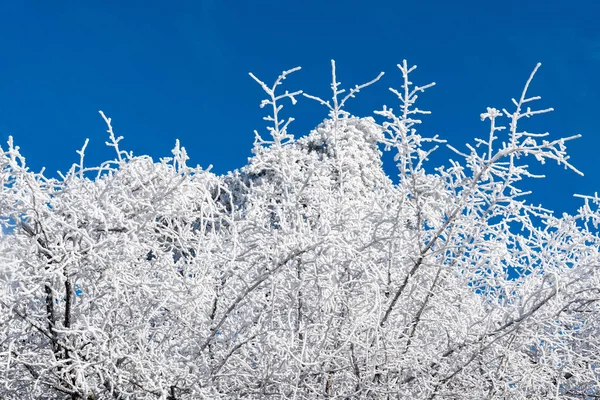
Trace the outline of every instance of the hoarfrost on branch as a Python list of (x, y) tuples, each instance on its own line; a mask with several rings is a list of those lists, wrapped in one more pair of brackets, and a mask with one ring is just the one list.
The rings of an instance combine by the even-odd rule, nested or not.
[[(347, 100), (382, 77), (354, 87), (343, 97), (332, 61), (332, 100), (303, 94), (327, 107), (330, 116), (307, 135), (297, 139), (288, 131), (293, 118), (282, 118), (283, 100), (295, 101), (302, 91), (277, 91), (294, 69), (282, 73), (271, 87), (251, 74), (267, 95), (260, 107), (269, 106), (267, 138), (256, 132), (254, 155), (245, 167), (221, 177), (188, 163), (187, 151), (177, 142), (171, 156), (158, 162), (120, 149), (121, 137), (114, 134), (111, 120), (102, 113), (116, 157), (95, 167), (85, 166), (86, 140), (76, 165), (58, 179), (31, 171), (12, 137), (0, 152), (0, 212), (5, 233), (0, 238), (0, 399), (163, 399), (240, 398), (315, 399), (319, 398), (428, 399), (598, 398), (600, 346), (599, 201), (597, 196), (582, 196), (584, 204), (576, 214), (559, 217), (540, 206), (530, 205), (520, 184), (523, 177), (535, 177), (525, 162), (552, 160), (579, 174), (571, 163), (564, 144), (578, 136), (551, 139), (549, 134), (521, 131), (518, 121), (552, 110), (532, 108), (538, 97), (527, 94), (534, 70), (512, 110), (489, 108), (481, 116), (490, 129), (462, 150), (418, 131), (419, 117), (430, 113), (415, 107), (418, 96), (435, 84), (415, 86), (410, 79), (416, 67), (399, 63), (402, 85), (391, 89), (399, 108), (384, 106), (371, 117), (357, 118), (344, 109)], [(428, 171), (430, 154), (445, 143), (456, 155), (447, 165)], [(399, 182), (394, 184), (382, 166), (380, 146), (394, 153)]]

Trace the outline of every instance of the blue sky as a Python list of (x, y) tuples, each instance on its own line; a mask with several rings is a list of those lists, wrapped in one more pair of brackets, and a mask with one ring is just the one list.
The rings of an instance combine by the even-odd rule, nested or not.
[[(0, 3), (0, 142), (12, 134), (33, 169), (66, 170), (79, 159), (75, 152), (89, 136), (88, 163), (95, 163), (113, 155), (104, 145), (107, 136), (98, 109), (112, 117), (116, 133), (124, 136), (123, 148), (155, 157), (168, 156), (177, 137), (188, 150), (194, 164), (212, 165), (219, 174), (244, 165), (252, 147), (254, 129), (262, 129), (261, 88), (247, 76), (250, 71), (269, 83), (282, 71), (299, 65), (304, 68), (286, 81), (290, 90), (300, 89), (323, 98), (329, 94), (330, 59), (336, 59), (339, 79), (348, 86), (369, 80), (383, 70), (386, 74), (378, 86), (364, 90), (347, 108), (353, 113), (364, 116), (384, 105), (397, 106), (387, 87), (401, 84), (395, 65), (405, 58), (419, 67), (413, 78), (418, 83), (436, 81), (437, 85), (421, 97), (421, 107), (434, 111), (420, 128), (424, 134), (438, 134), (458, 148), (477, 135), (486, 136), (488, 127), (478, 119), (487, 106), (510, 107), (510, 98), (518, 96), (527, 77), (538, 61), (543, 63), (530, 92), (543, 97), (540, 106), (553, 106), (556, 112), (538, 118), (532, 126), (557, 136), (582, 133), (584, 137), (570, 146), (573, 163), (587, 175), (583, 178), (552, 165), (544, 169), (550, 179), (526, 184), (537, 192), (530, 199), (558, 211), (574, 211), (579, 203), (571, 194), (600, 192), (600, 169), (596, 165), (600, 140), (597, 121), (600, 92), (600, 2), (546, 0), (505, 2), (415, 1), (260, 0), (138, 1), (36, 1), (14, 0)], [(326, 109), (304, 98), (298, 105), (285, 107), (286, 115), (297, 118), (291, 131), (300, 137), (326, 117)], [(442, 152), (434, 161), (436, 165), (450, 155)]]

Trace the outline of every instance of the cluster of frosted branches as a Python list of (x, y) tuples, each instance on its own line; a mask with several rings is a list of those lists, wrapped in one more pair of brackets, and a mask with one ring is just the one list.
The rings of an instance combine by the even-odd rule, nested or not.
[[(400, 102), (399, 113), (387, 106), (374, 114), (383, 121), (354, 117), (344, 109), (347, 100), (382, 76), (343, 95), (332, 63), (332, 101), (306, 95), (328, 107), (330, 117), (306, 136), (295, 139), (287, 130), (293, 119), (281, 119), (281, 100), (288, 98), (294, 103), (301, 92), (274, 92), (292, 70), (286, 71), (270, 86), (253, 76), (269, 96), (262, 104), (272, 106), (268, 141), (257, 133), (254, 154), (248, 165), (223, 177), (187, 164), (188, 155), (178, 141), (170, 157), (157, 161), (121, 150), (109, 118), (103, 116), (116, 157), (94, 168), (84, 165), (87, 140), (79, 153), (79, 162), (58, 179), (31, 172), (12, 138), (0, 152), (0, 213), (5, 232), (0, 241), (0, 399), (157, 399), (168, 400), (212, 398), (335, 399), (363, 398), (382, 399), (543, 399), (547, 398), (592, 399), (598, 397), (600, 340), (599, 196), (583, 196), (585, 203), (576, 214), (557, 217), (543, 207), (530, 205), (519, 182), (531, 174), (523, 160), (530, 156), (541, 162), (553, 160), (577, 172), (571, 164), (564, 144), (576, 136), (550, 140), (547, 134), (521, 131), (518, 120), (549, 111), (529, 108), (539, 97), (527, 97), (531, 76), (512, 112), (490, 108), (481, 117), (490, 122), (490, 132), (462, 151), (450, 146), (459, 158), (429, 173), (424, 169), (440, 138), (420, 136), (417, 116), (429, 113), (416, 108), (417, 95), (434, 85), (414, 86), (409, 77), (415, 70), (405, 62), (398, 66), (402, 75), (401, 89), (390, 89)], [(394, 152), (400, 181), (394, 184), (382, 167), (380, 145)]]

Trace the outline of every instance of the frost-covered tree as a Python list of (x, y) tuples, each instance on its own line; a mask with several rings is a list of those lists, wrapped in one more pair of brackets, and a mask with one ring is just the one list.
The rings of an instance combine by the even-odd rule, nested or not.
[[(542, 163), (552, 160), (579, 174), (570, 163), (564, 143), (577, 136), (556, 139), (519, 129), (519, 120), (550, 111), (530, 108), (537, 98), (527, 94), (534, 70), (511, 111), (489, 108), (480, 117), (489, 123), (489, 131), (462, 150), (447, 145), (457, 156), (445, 166), (428, 170), (428, 157), (445, 140), (420, 134), (417, 95), (434, 85), (414, 86), (408, 77), (416, 67), (399, 64), (403, 85), (391, 90), (400, 103), (398, 108), (384, 107), (366, 119), (350, 115), (345, 103), (379, 78), (344, 92), (332, 64), (332, 99), (279, 90), (286, 77), (300, 68), (286, 71), (270, 87), (253, 75), (268, 97), (260, 105), (269, 109), (267, 134), (257, 132), (252, 157), (245, 167), (221, 177), (188, 163), (187, 152), (177, 143), (170, 157), (157, 161), (121, 150), (109, 118), (104, 117), (116, 157), (94, 168), (84, 165), (85, 146), (79, 151), (80, 161), (58, 179), (30, 171), (12, 138), (0, 152), (0, 213), (6, 233), (0, 237), (0, 399), (189, 399), (240, 398), (309, 399), (325, 398), (442, 399), (598, 398), (600, 346), (599, 197), (582, 196), (584, 204), (575, 214), (558, 217), (542, 207), (530, 205), (519, 181), (533, 176), (525, 162), (532, 158)], [(296, 102), (302, 95), (327, 107), (329, 117), (307, 135), (297, 139), (289, 132), (292, 119), (281, 116), (285, 101)], [(394, 152), (398, 178), (392, 181), (381, 163), (382, 150)]]

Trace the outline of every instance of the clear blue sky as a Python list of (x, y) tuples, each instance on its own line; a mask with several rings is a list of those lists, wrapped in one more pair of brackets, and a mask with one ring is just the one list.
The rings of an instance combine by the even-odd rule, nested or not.
[[(419, 66), (414, 78), (417, 83), (437, 82), (437, 86), (422, 96), (421, 107), (434, 111), (422, 127), (423, 133), (438, 133), (459, 149), (467, 141), (488, 131), (478, 116), (487, 106), (510, 107), (510, 97), (516, 97), (537, 61), (544, 63), (531, 90), (543, 97), (542, 106), (553, 106), (557, 112), (538, 118), (535, 126), (556, 136), (581, 133), (584, 137), (571, 145), (572, 162), (587, 174), (583, 179), (554, 166), (544, 169), (551, 179), (531, 185), (537, 193), (532, 199), (558, 211), (574, 211), (578, 203), (570, 194), (600, 192), (600, 170), (596, 164), (600, 142), (598, 128), (600, 81), (600, 2), (547, 0), (490, 2), (432, 1), (283, 0), (113, 1), (50, 1), (5, 0), (0, 2), (0, 141), (13, 134), (33, 169), (66, 170), (79, 159), (75, 152), (89, 136), (88, 159), (91, 164), (112, 156), (105, 146), (105, 127), (97, 111), (101, 109), (113, 119), (115, 131), (124, 137), (123, 148), (155, 157), (168, 156), (177, 137), (188, 150), (194, 164), (212, 165), (219, 174), (244, 165), (252, 147), (254, 129), (262, 129), (261, 90), (248, 76), (249, 71), (270, 83), (280, 71), (300, 65), (304, 69), (287, 80), (289, 90), (301, 89), (323, 97), (329, 95), (329, 59), (337, 60), (339, 78), (346, 86), (364, 82), (385, 71), (384, 82), (361, 93), (348, 109), (355, 114), (365, 114), (384, 105), (397, 105), (386, 87), (400, 85), (395, 65), (405, 58)], [(297, 119), (292, 130), (297, 136), (304, 134), (327, 115), (324, 108), (306, 99), (286, 111)]]

